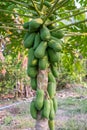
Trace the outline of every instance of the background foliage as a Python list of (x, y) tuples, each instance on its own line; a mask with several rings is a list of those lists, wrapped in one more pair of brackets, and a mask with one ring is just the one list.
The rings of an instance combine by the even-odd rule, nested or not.
[[(26, 55), (28, 51), (24, 49), (23, 44), (23, 39), (25, 31), (22, 26), (24, 22), (30, 21), (31, 17), (35, 18), (38, 17), (38, 13), (36, 13), (36, 11), (33, 6), (32, 1), (24, 0), (26, 1), (21, 0), (17, 1), (18, 0), (5, 0), (4, 2), (0, 2), (0, 48), (5, 58), (4, 62), (0, 61), (0, 72), (2, 72), (2, 69), (6, 69), (6, 74), (0, 81), (0, 90), (2, 93), (2, 88), (6, 87), (6, 92), (14, 87), (16, 80), (25, 77), (26, 82), (28, 82), (26, 74), (26, 65), (23, 70), (23, 65), (22, 67), (23, 58), (28, 55)], [(66, 4), (62, 5), (62, 7), (58, 8), (56, 11), (56, 18), (55, 16), (56, 21), (56, 23), (54, 19), (52, 22), (54, 22), (58, 28), (64, 32), (64, 38), (62, 39), (64, 43), (63, 46), (62, 59), (59, 64), (58, 66), (58, 70), (59, 74), (58, 81), (62, 81), (60, 82), (64, 84), (67, 82), (83, 82), (83, 80), (86, 74), (86, 70), (87, 66), (86, 63), (87, 51), (87, 35), (85, 35), (87, 28), (87, 14), (86, 7), (87, 1), (85, 0), (71, 0), (69, 1), (65, 0)], [(42, 2), (37, 0), (36, 2), (34, 1), (38, 8), (41, 9), (40, 2)], [(45, 13), (45, 17), (47, 15), (45, 11), (49, 11), (48, 7), (44, 7), (46, 8), (42, 10), (42, 14)], [(84, 22), (76, 24), (71, 25), (73, 26), (68, 26), (69, 24), (78, 22), (84, 20)], [(18, 59), (18, 55), (20, 51), (20, 53), (22, 58)], [(0, 79), (2, 77), (2, 73), (1, 75)], [(41, 17), (44, 19), (42, 15)], [(48, 23), (50, 22), (48, 19)]]

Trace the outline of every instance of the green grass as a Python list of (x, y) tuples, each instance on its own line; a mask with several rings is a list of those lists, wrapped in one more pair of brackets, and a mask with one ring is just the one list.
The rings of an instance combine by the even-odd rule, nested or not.
[(82, 96), (87, 96), (87, 88), (85, 87), (75, 87), (73, 88), (72, 89), (72, 90)]
[(4, 120), (4, 124), (6, 125), (10, 125), (12, 121), (12, 116), (8, 115), (10, 116), (6, 116)]

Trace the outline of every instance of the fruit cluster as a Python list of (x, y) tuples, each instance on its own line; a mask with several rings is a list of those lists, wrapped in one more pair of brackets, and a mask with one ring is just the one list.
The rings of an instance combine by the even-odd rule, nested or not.
[[(53, 26), (49, 26), (43, 25), (43, 20), (39, 18), (31, 20), (31, 21), (24, 24), (24, 28), (28, 30), (25, 35), (24, 40), (24, 46), (29, 49), (28, 56), (28, 60), (27, 73), (30, 78), (31, 82), (31, 86), (33, 90), (36, 90), (36, 97), (31, 103), (30, 110), (31, 114), (34, 119), (37, 119), (37, 114), (39, 110), (41, 113), (42, 118), (46, 118), (49, 119), (49, 127), (54, 127), (53, 122), (54, 122), (53, 120), (55, 116), (55, 112), (57, 111), (57, 99), (55, 98), (56, 90), (56, 79), (58, 76), (57, 69), (57, 65), (60, 58), (62, 47), (62, 41), (60, 40), (63, 36), (62, 32), (58, 31), (54, 32), (50, 32), (50, 29), (54, 27)], [(47, 90), (48, 98), (45, 98), (45, 94), (44, 90), (37, 87), (37, 79), (38, 71), (47, 69), (48, 68), (49, 68), (48, 77), (48, 85)]]

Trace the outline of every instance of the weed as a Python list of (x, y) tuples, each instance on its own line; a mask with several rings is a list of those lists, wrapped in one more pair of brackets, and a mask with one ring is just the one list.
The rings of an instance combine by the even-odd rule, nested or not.
[(12, 121), (12, 117), (10, 116), (6, 116), (4, 120), (4, 124), (6, 125), (10, 125)]

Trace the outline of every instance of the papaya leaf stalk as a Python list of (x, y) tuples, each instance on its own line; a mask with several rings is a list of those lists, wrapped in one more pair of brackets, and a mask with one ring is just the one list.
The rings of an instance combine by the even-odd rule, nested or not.
[(82, 21), (72, 23), (59, 28), (57, 28), (50, 30), (50, 32), (60, 30), (61, 29), (70, 27), (70, 26), (78, 24), (83, 23), (87, 21), (87, 19), (83, 20), (80, 20)]
[(34, 18), (34, 16), (21, 14), (10, 11), (4, 9), (0, 9), (1, 12), (6, 12), (11, 14), (15, 14), (21, 16), (27, 17), (30, 18)]
[(54, 8), (56, 7), (59, 0), (56, 0), (56, 1), (50, 10), (49, 11), (47, 16), (46, 14), (46, 18), (45, 16), (43, 23), (44, 24), (48, 18), (53, 12)]
[(85, 11), (82, 11), (78, 13), (76, 13), (72, 15), (70, 15), (66, 17), (59, 19), (53, 21), (48, 23), (47, 26), (55, 23), (68, 18), (79, 15), (80, 14), (84, 14), (82, 13), (87, 12), (87, 10), (83, 10)]

